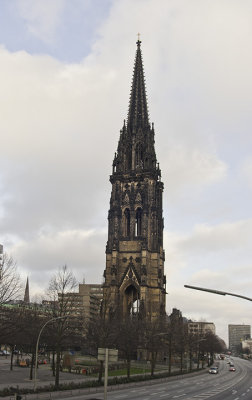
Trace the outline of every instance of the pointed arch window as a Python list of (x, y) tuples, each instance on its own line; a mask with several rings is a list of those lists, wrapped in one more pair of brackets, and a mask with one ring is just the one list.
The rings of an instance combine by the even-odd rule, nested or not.
[(136, 156), (135, 164), (137, 168), (141, 167), (142, 169), (143, 165), (143, 151), (141, 143), (138, 143), (136, 147), (135, 158)]
[(127, 170), (131, 170), (132, 168), (132, 146), (129, 145), (127, 148), (126, 159), (126, 168)]
[(124, 212), (124, 230), (125, 236), (129, 237), (130, 235), (130, 211), (127, 207)]
[(135, 236), (141, 236), (142, 232), (142, 210), (141, 208), (137, 208), (136, 212), (135, 225)]

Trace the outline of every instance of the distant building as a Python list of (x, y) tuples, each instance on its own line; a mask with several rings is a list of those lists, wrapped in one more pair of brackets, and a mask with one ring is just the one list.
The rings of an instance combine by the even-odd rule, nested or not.
[[(83, 316), (86, 321), (94, 319), (98, 315), (100, 311), (101, 303), (103, 296), (103, 290), (102, 285), (98, 284), (79, 284), (79, 292), (64, 293), (64, 302), (66, 302), (69, 309), (72, 315), (76, 315)], [(60, 299), (60, 293), (59, 295), (59, 301)]]
[(251, 327), (252, 326), (243, 324), (241, 325), (230, 324), (228, 327), (229, 347), (230, 351), (234, 354), (238, 354), (240, 353), (242, 344), (241, 344), (243, 340), (247, 340), (251, 338)]
[(84, 315), (86, 318), (91, 319), (98, 315), (100, 311), (101, 304), (103, 297), (103, 289), (102, 285), (98, 284), (80, 284), (79, 287), (79, 295), (82, 296), (82, 299), (84, 311)]
[(216, 333), (215, 324), (211, 322), (202, 322), (188, 321), (188, 333), (191, 334), (200, 335), (204, 335), (210, 332), (215, 335)]
[(251, 356), (252, 354), (252, 339), (246, 339), (248, 340), (244, 340), (241, 342), (242, 348), (242, 352), (246, 351), (247, 349), (248, 351), (250, 354)]

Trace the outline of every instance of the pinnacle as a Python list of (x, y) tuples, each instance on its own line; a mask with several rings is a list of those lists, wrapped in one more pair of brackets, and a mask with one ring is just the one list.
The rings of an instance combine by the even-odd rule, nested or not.
[(129, 106), (127, 125), (132, 132), (136, 131), (140, 128), (145, 128), (149, 126), (149, 121), (147, 100), (145, 84), (145, 80), (143, 66), (141, 50), (140, 43), (142, 42), (138, 39), (133, 75)]

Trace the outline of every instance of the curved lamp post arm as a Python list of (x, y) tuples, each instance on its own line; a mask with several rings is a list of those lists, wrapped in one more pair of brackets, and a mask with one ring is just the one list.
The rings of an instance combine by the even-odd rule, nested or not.
[(35, 359), (34, 377), (34, 392), (36, 391), (37, 387), (37, 374), (38, 356), (38, 349), (40, 337), (42, 332), (46, 326), (48, 324), (56, 320), (66, 318), (69, 316), (61, 316), (59, 317), (55, 317), (49, 320), (42, 326), (38, 335), (37, 342), (36, 341)]
[(204, 291), (216, 294), (225, 296), (226, 295), (234, 296), (237, 297), (250, 301), (252, 301), (252, 298), (251, 298), (244, 296), (232, 293), (210, 289), (199, 287), (187, 285), (184, 285), (185, 288), (188, 288), (197, 290)]

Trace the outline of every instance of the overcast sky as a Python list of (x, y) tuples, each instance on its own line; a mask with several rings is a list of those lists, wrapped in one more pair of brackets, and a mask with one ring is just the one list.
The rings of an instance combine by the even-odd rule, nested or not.
[(164, 186), (164, 216), (165, 220), (164, 245), (166, 252), (165, 270), (167, 278), (167, 313), (176, 307), (188, 318), (215, 322), (217, 334), (227, 341), (227, 324), (251, 324), (251, 303), (234, 297), (224, 297), (183, 288), (185, 284), (213, 288), (252, 297), (252, 178), (252, 77), (252, 0), (0, 0), (0, 123), (1, 143), (0, 172), (0, 244), (16, 259), (24, 282), (29, 275), (31, 295), (35, 296), (46, 288), (53, 272), (66, 263), (80, 282), (101, 283), (105, 262), (105, 248), (107, 237), (107, 219), (111, 187), (109, 176), (121, 129), (127, 113), (138, 31), (141, 36), (150, 118), (155, 124), (157, 157), (161, 167)]

